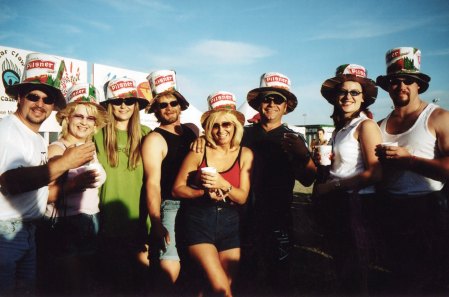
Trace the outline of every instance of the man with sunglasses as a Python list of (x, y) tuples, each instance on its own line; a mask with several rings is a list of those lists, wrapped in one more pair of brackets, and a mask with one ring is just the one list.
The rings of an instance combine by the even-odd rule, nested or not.
[[(179, 199), (175, 199), (171, 194), (174, 181), (184, 158), (188, 152), (190, 144), (197, 136), (190, 128), (180, 122), (181, 111), (188, 109), (189, 104), (182, 94), (177, 91), (174, 71), (153, 71), (148, 77), (154, 100), (149, 109), (148, 113), (154, 113), (160, 125), (144, 139), (142, 147), (142, 155), (145, 175), (144, 179), (146, 190), (146, 200), (151, 222), (150, 245), (152, 259), (159, 263), (159, 267), (162, 271), (162, 278), (156, 277), (154, 283), (158, 289), (163, 290), (157, 294), (172, 295), (172, 291), (180, 273), (181, 266), (176, 244), (175, 231), (175, 222), (180, 203)], [(160, 79), (162, 72), (165, 79)]]
[(447, 198), (441, 191), (449, 176), (449, 112), (431, 103), (426, 102), (419, 96), (428, 89), (430, 77), (420, 71), (421, 53), (419, 49), (408, 47), (391, 49), (386, 55), (387, 67), (387, 75), (377, 77), (377, 84), (389, 93), (395, 108), (386, 118), (379, 122), (384, 141), (397, 143), (394, 145), (381, 145), (376, 148), (376, 153), (383, 166), (387, 168), (382, 185), (382, 219), (386, 241), (393, 279), (393, 294), (409, 294), (448, 293), (447, 289), (442, 291), (439, 289), (447, 285), (440, 282), (446, 276), (447, 238)]
[(64, 154), (58, 158), (47, 159), (47, 143), (39, 133), (40, 126), (50, 115), (54, 109), (59, 109), (65, 106), (65, 100), (59, 88), (59, 84), (64, 66), (64, 62), (58, 58), (37, 53), (27, 55), (22, 82), (6, 87), (6, 93), (18, 101), (16, 112), (0, 120), (0, 138), (2, 142), (0, 146), (0, 260), (0, 295), (23, 295), (31, 293), (35, 290), (36, 272), (36, 250), (35, 237), (36, 223), (43, 217), (49, 197), (57, 198), (62, 190), (57, 184), (49, 187), (49, 183), (57, 179), (70, 169), (76, 168), (93, 159), (95, 148), (94, 144), (87, 144), (77, 147), (68, 148)]
[(282, 123), (282, 117), (296, 108), (297, 102), (296, 96), (290, 92), (290, 79), (279, 73), (271, 72), (262, 75), (260, 87), (249, 92), (247, 98), (249, 105), (260, 113), (260, 122), (245, 127), (242, 145), (252, 149), (255, 157), (253, 182), (251, 190), (253, 196), (249, 198), (246, 222), (243, 227), (243, 241), (248, 244), (242, 246), (242, 277), (242, 286), (246, 286), (247, 280), (255, 282), (252, 288), (264, 293), (280, 295), (291, 293), (290, 276), (290, 263), (289, 251), (292, 245), (292, 221), (290, 209), (293, 197), (293, 190), (296, 180), (307, 186), (311, 185), (315, 179), (316, 173), (316, 167), (311, 158), (305, 139)]

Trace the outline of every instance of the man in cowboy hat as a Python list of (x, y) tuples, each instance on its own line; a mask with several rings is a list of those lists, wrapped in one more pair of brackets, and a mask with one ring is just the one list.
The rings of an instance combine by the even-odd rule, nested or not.
[(38, 53), (27, 54), (24, 72), (20, 83), (6, 87), (6, 93), (18, 101), (17, 111), (1, 120), (0, 125), (0, 138), (2, 142), (0, 149), (0, 189), (0, 294), (21, 294), (34, 289), (36, 276), (36, 263), (35, 224), (44, 214), (49, 196), (58, 197), (61, 189), (57, 184), (48, 188), (49, 183), (57, 179), (70, 169), (76, 168), (93, 159), (95, 147), (92, 143), (68, 148), (62, 156), (47, 161), (47, 144), (38, 132), (41, 125), (50, 115), (53, 110), (65, 107), (65, 100), (59, 88), (60, 81), (64, 68), (64, 62), (58, 58)]
[(248, 218), (243, 230), (244, 240), (248, 242), (251, 247), (248, 251), (242, 250), (242, 267), (248, 259), (255, 264), (253, 271), (249, 272), (242, 268), (248, 279), (255, 277), (257, 282), (256, 287), (266, 294), (266, 289), (276, 294), (287, 293), (291, 287), (289, 283), (289, 251), (291, 244), (292, 219), (290, 213), (294, 185), (296, 179), (306, 186), (311, 185), (315, 179), (316, 173), (316, 166), (312, 160), (304, 138), (290, 129), (287, 125), (282, 123), (282, 117), (296, 108), (297, 104), (297, 98), (290, 90), (290, 79), (281, 73), (271, 72), (261, 75), (260, 87), (250, 91), (247, 96), (248, 104), (260, 113), (260, 119), (258, 123), (245, 127), (242, 145), (252, 149), (255, 157), (255, 164), (252, 189), (253, 200), (248, 203)]
[(391, 293), (403, 294), (442, 293), (436, 281), (445, 274), (444, 268), (447, 245), (445, 240), (447, 236), (446, 231), (447, 199), (441, 192), (449, 176), (449, 112), (431, 103), (426, 102), (420, 98), (420, 94), (424, 93), (429, 85), (430, 77), (420, 71), (421, 54), (420, 50), (412, 47), (403, 47), (390, 50), (386, 53), (387, 75), (377, 77), (377, 84), (390, 94), (395, 109), (379, 123), (384, 141), (397, 143), (397, 145), (382, 145), (377, 147), (376, 152), (382, 164), (387, 168), (383, 185), (385, 218), (383, 219), (388, 250), (391, 262), (393, 281), (396, 291)]
[(148, 78), (153, 96), (153, 100), (148, 113), (154, 113), (160, 125), (144, 139), (142, 146), (142, 155), (145, 175), (144, 179), (146, 190), (146, 201), (151, 223), (151, 241), (150, 246), (155, 253), (164, 277), (156, 283), (170, 291), (178, 278), (181, 266), (176, 244), (175, 231), (175, 222), (180, 203), (179, 199), (174, 199), (171, 193), (174, 181), (184, 158), (188, 152), (190, 144), (197, 136), (190, 128), (180, 122), (181, 112), (187, 109), (189, 104), (182, 94), (177, 91), (175, 72), (170, 70), (163, 70), (150, 73)]

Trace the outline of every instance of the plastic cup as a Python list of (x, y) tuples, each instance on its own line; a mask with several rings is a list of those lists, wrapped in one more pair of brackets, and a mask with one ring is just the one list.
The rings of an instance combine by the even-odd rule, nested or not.
[(214, 167), (203, 167), (202, 169), (201, 167), (201, 172), (204, 173), (217, 173), (217, 169)]
[(398, 146), (398, 142), (384, 142), (380, 144), (384, 147), (389, 146)]
[(330, 145), (318, 145), (320, 146), (316, 146), (316, 148), (320, 155), (320, 165), (325, 166), (331, 165), (331, 160), (332, 146)]

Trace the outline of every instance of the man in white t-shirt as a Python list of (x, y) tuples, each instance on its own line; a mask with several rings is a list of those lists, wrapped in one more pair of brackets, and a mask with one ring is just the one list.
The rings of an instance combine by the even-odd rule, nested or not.
[(424, 294), (447, 295), (449, 292), (447, 284), (444, 280), (447, 274), (446, 268), (447, 248), (447, 198), (441, 191), (449, 176), (449, 112), (435, 105), (422, 100), (419, 95), (428, 89), (430, 77), (420, 72), (421, 52), (413, 47), (394, 48), (386, 53), (387, 75), (377, 77), (377, 84), (390, 94), (395, 109), (383, 120), (379, 122), (383, 140), (391, 144), (377, 146), (376, 152), (382, 165), (386, 168), (381, 188), (384, 192), (380, 196), (382, 202), (381, 213), (387, 249), (388, 269), (391, 270), (393, 288), (388, 293), (393, 295)]
[(36, 276), (36, 266), (35, 223), (43, 216), (49, 196), (56, 197), (60, 194), (62, 188), (57, 185), (50, 187), (46, 186), (61, 176), (69, 169), (78, 167), (92, 159), (96, 148), (92, 143), (67, 149), (66, 153), (58, 159), (47, 160), (47, 144), (38, 132), (41, 125), (53, 110), (65, 106), (65, 100), (59, 88), (59, 84), (64, 68), (64, 61), (54, 57), (36, 53), (27, 55), (24, 73), (20, 84), (6, 86), (6, 93), (18, 101), (16, 112), (0, 120), (0, 137), (1, 141), (0, 149), (0, 296), (12, 294), (20, 295), (33, 293)]

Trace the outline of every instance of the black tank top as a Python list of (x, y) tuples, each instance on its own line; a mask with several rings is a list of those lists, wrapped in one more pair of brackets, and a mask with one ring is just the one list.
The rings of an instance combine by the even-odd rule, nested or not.
[(168, 149), (167, 154), (161, 165), (161, 200), (174, 199), (171, 194), (173, 184), (183, 161), (190, 149), (190, 145), (196, 138), (196, 136), (192, 130), (185, 125), (181, 125), (183, 130), (183, 135), (178, 135), (174, 134), (158, 127), (153, 131), (159, 133), (166, 141)]

